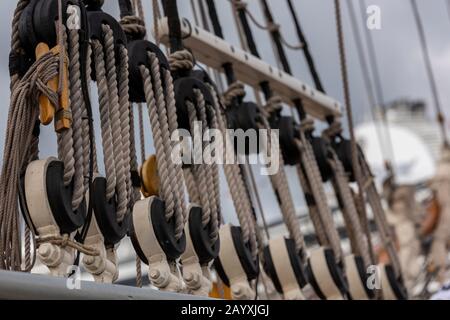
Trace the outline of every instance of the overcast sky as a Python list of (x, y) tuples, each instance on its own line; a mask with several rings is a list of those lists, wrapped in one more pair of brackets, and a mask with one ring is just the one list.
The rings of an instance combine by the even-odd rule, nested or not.
[[(387, 102), (400, 98), (423, 99), (431, 106), (430, 88), (426, 76), (422, 53), (419, 46), (418, 34), (413, 18), (409, 0), (366, 0), (366, 5), (378, 5), (381, 9), (382, 29), (373, 31), (377, 58), (379, 62), (381, 79)], [(293, 0), (306, 35), (320, 75), (328, 94), (341, 101), (343, 100), (335, 22), (333, 0)], [(449, 116), (450, 90), (450, 20), (446, 0), (418, 0), (420, 12), (424, 25), (439, 90), (439, 96), (444, 110)], [(352, 97), (357, 123), (369, 118), (369, 106), (367, 96), (363, 89), (363, 81), (348, 17), (346, 2), (353, 1), (359, 14), (359, 3), (364, 0), (343, 0), (343, 13)], [(6, 117), (9, 104), (9, 86), (8, 63), (11, 23), (16, 0), (2, 0), (0, 4), (0, 11), (4, 17), (0, 21), (0, 95), (3, 100), (2, 110), (0, 118), (0, 153), (2, 153)], [(273, 10), (277, 22), (281, 24), (281, 30), (290, 43), (296, 43), (297, 39), (290, 16), (287, 9), (286, 0), (268, 0)], [(239, 44), (228, 0), (216, 0), (226, 39), (235, 45)], [(276, 62), (267, 33), (252, 26), (262, 58), (276, 66)], [(289, 56), (295, 76), (310, 84), (311, 80), (301, 52), (289, 50)], [(56, 155), (52, 130), (43, 130), (41, 142), (41, 156)], [(279, 210), (273, 205), (275, 201), (270, 191), (270, 186), (267, 179), (262, 179), (262, 192), (268, 196), (263, 198), (268, 212), (274, 214)], [(179, 0), (180, 15), (192, 19), (192, 13), (189, 0)], [(249, 8), (259, 21), (263, 20), (258, 0), (249, 0)], [(296, 178), (290, 180), (296, 203), (299, 207), (303, 203)], [(116, 0), (107, 0), (104, 10), (118, 18), (118, 6)], [(142, 0), (145, 8), (147, 25), (152, 26), (151, 0)], [(147, 153), (152, 152), (150, 137), (147, 141)], [(360, 28), (367, 17), (359, 15)], [(148, 137), (150, 132), (147, 125)]]

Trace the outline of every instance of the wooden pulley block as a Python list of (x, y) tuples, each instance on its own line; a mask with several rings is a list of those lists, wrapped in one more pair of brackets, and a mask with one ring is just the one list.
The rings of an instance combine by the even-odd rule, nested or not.
[[(54, 106), (46, 96), (42, 94), (39, 98), (40, 116), (40, 120), (43, 125), (48, 125), (55, 119), (55, 131), (59, 133), (71, 127), (72, 123), (72, 117), (69, 98), (68, 69), (68, 60), (66, 55), (59, 45), (55, 46), (51, 50), (46, 43), (40, 42), (36, 48), (36, 58), (38, 59), (49, 52), (52, 52), (54, 55), (63, 54), (64, 58), (62, 81), (62, 90), (59, 96), (59, 105)], [(48, 82), (47, 85), (52, 91), (56, 93), (59, 87), (59, 75), (57, 75)]]
[(159, 196), (160, 180), (158, 174), (156, 157), (157, 156), (153, 155), (147, 159), (143, 164), (140, 171), (141, 182), (141, 190), (143, 194), (146, 198), (153, 196)]

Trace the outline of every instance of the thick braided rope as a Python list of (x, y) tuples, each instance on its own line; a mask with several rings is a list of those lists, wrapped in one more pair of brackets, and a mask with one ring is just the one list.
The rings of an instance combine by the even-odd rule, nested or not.
[(79, 35), (77, 30), (70, 30), (68, 35), (69, 37), (69, 72), (70, 94), (72, 117), (74, 159), (75, 173), (74, 171), (73, 182), (72, 207), (74, 210), (78, 208), (82, 202), (86, 191), (85, 186), (85, 171), (84, 142), (89, 136), (88, 132), (83, 132), (83, 118), (84, 100), (82, 95), (81, 84), (80, 57)]
[[(171, 134), (177, 130), (178, 126), (177, 112), (173, 79), (170, 71), (165, 69), (163, 71), (163, 77), (166, 88), (166, 104), (169, 127)], [(185, 201), (184, 202), (185, 196), (182, 165), (173, 163), (175, 170), (176, 177), (175, 181), (176, 183), (176, 187), (175, 189), (177, 200), (178, 198), (181, 204), (180, 209), (185, 222), (187, 218), (187, 207)], [(173, 142), (171, 147), (173, 147), (175, 142)]]
[[(11, 237), (6, 231), (16, 228), (17, 224), (12, 224), (14, 216), (18, 214), (18, 210), (10, 206), (17, 198), (17, 192), (11, 193), (6, 190), (7, 183), (14, 183), (13, 181), (8, 181), (8, 171), (10, 170), (5, 169), (8, 157), (13, 155), (3, 152), (3, 166), (0, 178), (0, 269), (11, 269), (11, 263), (14, 267), (20, 263), (20, 255), (15, 254), (11, 256), (7, 252), (10, 246), (19, 242), (17, 230), (16, 235)], [(19, 21), (23, 11), (29, 3), (29, 0), (19, 0), (15, 10), (12, 22), (11, 49), (10, 56), (18, 57), (23, 51), (20, 40), (19, 33)], [(10, 75), (10, 85), (11, 95), (10, 102), (11, 104), (13, 94), (20, 80), (20, 77), (18, 73)], [(15, 108), (10, 108), (8, 113), (7, 128), (12, 128), (12, 125), (15, 125), (15, 120), (19, 111)], [(8, 151), (8, 139), (13, 139), (13, 134), (7, 131), (5, 140), (4, 151)], [(12, 188), (12, 191), (18, 191), (15, 183)], [(16, 131), (20, 129), (16, 127)], [(13, 167), (12, 171), (15, 171)]]
[(21, 258), (20, 250), (19, 215), (17, 203), (19, 178), (21, 173), (28, 164), (34, 126), (38, 118), (38, 111), (36, 107), (39, 95), (45, 94), (53, 104), (58, 102), (58, 96), (45, 85), (48, 81), (58, 75), (59, 57), (48, 52), (33, 64), (22, 79), (18, 79), (14, 84), (11, 96), (10, 109), (8, 116), (7, 127), (3, 156), (3, 162), (0, 182), (0, 268), (11, 270), (20, 270)]
[[(294, 240), (297, 251), (304, 253), (306, 252), (305, 247), (304, 238), (300, 228), (299, 218), (297, 218), (294, 204), (291, 193), (289, 189), (287, 177), (284, 168), (284, 162), (281, 153), (278, 149), (279, 163), (279, 169), (277, 173), (269, 176), (273, 188), (279, 197), (282, 216), (291, 238)], [(279, 143), (276, 141), (271, 141), (272, 136), (270, 124), (268, 122), (265, 116), (261, 117), (262, 123), (262, 127), (267, 130), (267, 137), (265, 142), (266, 146), (266, 150), (272, 150), (272, 143)], [(261, 110), (261, 114), (264, 115), (264, 110)]]
[[(220, 224), (222, 220), (221, 197), (219, 196), (221, 195), (220, 186), (220, 179), (219, 168), (217, 164), (213, 164), (211, 169), (212, 171), (212, 177), (214, 189), (214, 194), (216, 206), (218, 223)], [(215, 112), (211, 112), (211, 128), (215, 129), (219, 129), (217, 116), (215, 110), (213, 111)]]
[(146, 36), (147, 31), (144, 22), (140, 17), (134, 16), (126, 16), (121, 19), (120, 23), (122, 27), (122, 28), (127, 35), (132, 35), (134, 38), (139, 39), (144, 39)]
[(302, 162), (305, 168), (306, 176), (310, 184), (312, 193), (314, 197), (323, 226), (329, 240), (329, 245), (333, 250), (336, 257), (337, 261), (341, 261), (342, 257), (342, 251), (340, 237), (334, 224), (332, 213), (328, 205), (327, 197), (326, 196), (323, 185), (320, 172), (316, 161), (315, 160), (314, 152), (311, 145), (307, 140), (303, 131), (300, 132), (301, 140), (299, 142), (299, 146), (302, 156)]
[[(144, 91), (148, 108), (154, 143), (156, 154), (156, 159), (158, 171), (158, 175), (161, 177), (168, 177), (168, 164), (163, 141), (162, 134), (157, 111), (155, 96), (153, 89), (152, 79), (149, 71), (143, 64), (141, 67), (141, 75), (144, 81)], [(182, 235), (184, 224), (184, 217), (175, 214), (174, 207), (175, 200), (168, 179), (162, 178), (160, 181), (160, 196), (166, 203), (166, 211), (165, 216), (168, 221), (173, 217), (175, 218), (176, 230), (176, 237), (179, 239)]]
[(307, 204), (309, 212), (310, 218), (314, 227), (318, 243), (322, 246), (329, 246), (329, 240), (325, 231), (321, 217), (318, 211), (317, 205), (311, 191), (311, 187), (306, 176), (304, 166), (300, 164), (295, 167), (297, 167), (297, 173), (300, 181), (301, 187), (304, 193), (307, 198)]
[[(203, 227), (207, 226), (211, 219), (211, 209), (210, 198), (208, 194), (209, 190), (208, 190), (206, 173), (205, 170), (205, 166), (202, 164), (196, 164), (191, 166), (191, 170), (196, 182), (200, 199), (200, 203), (202, 207), (202, 223)], [(190, 101), (186, 101), (186, 103), (191, 130), (194, 135), (194, 137), (199, 135), (199, 132), (194, 131), (195, 126), (198, 121), (197, 110), (194, 104)], [(193, 159), (201, 159), (203, 146), (202, 145), (203, 142), (199, 143), (201, 141), (193, 141)]]
[[(19, 21), (21, 17), (23, 11), (26, 7), (29, 4), (30, 0), (19, 0), (16, 7), (12, 21), (11, 28), (12, 28), (11, 39), (11, 55), (18, 57), (17, 56), (23, 53), (23, 49), (21, 45), (19, 33)], [(12, 93), (16, 85), (19, 80), (19, 74), (11, 75), (10, 87)]]
[(181, 50), (171, 54), (169, 57), (169, 61), (170, 65), (172, 71), (183, 70), (192, 70), (195, 64), (193, 55), (187, 50)]
[[(207, 222), (211, 224), (211, 232), (210, 236), (212, 241), (215, 242), (218, 237), (218, 224), (219, 226), (218, 217), (218, 206), (221, 205), (217, 203), (218, 195), (216, 195), (216, 187), (214, 184), (213, 165), (209, 165), (205, 163), (198, 166), (194, 172), (200, 177), (201, 183), (199, 186), (200, 197), (204, 193), (205, 197), (208, 197), (208, 202), (210, 214), (209, 221)], [(206, 110), (206, 103), (202, 93), (198, 89), (194, 89), (194, 93), (197, 101), (196, 105), (197, 107), (197, 113), (202, 124), (202, 129), (204, 135), (209, 128)], [(204, 141), (202, 146), (204, 151), (209, 143)], [(209, 108), (213, 108), (210, 105)]]
[[(225, 175), (232, 199), (240, 225), (244, 242), (250, 244), (250, 246), (253, 258), (256, 258), (258, 253), (258, 247), (256, 237), (256, 226), (253, 217), (252, 218), (251, 206), (247, 197), (245, 197), (246, 193), (244, 188), (242, 176), (240, 174), (240, 167), (236, 164), (227, 164), (227, 159), (223, 166)], [(215, 100), (214, 106), (218, 127), (222, 133), (223, 137), (226, 139), (225, 146), (229, 146), (232, 145), (231, 139), (226, 130), (227, 127), (218, 96), (213, 87), (209, 87)], [(233, 150), (228, 150), (224, 147), (224, 160), (231, 156), (235, 161), (236, 157)], [(233, 153), (230, 155), (226, 153)]]
[(223, 94), (222, 96), (223, 102), (225, 106), (230, 106), (233, 100), (239, 98), (244, 97), (246, 94), (245, 87), (242, 83), (238, 82), (233, 82)]
[[(186, 217), (186, 206), (184, 200), (184, 192), (181, 185), (182, 181), (178, 181), (181, 175), (181, 180), (182, 178), (181, 166), (175, 164), (172, 158), (172, 147), (171, 134), (174, 130), (171, 130), (171, 123), (169, 119), (173, 119), (173, 115), (169, 113), (169, 108), (168, 103), (170, 102), (166, 96), (172, 94), (165, 91), (162, 83), (161, 70), (159, 61), (154, 53), (149, 53), (148, 55), (151, 66), (151, 74), (154, 84), (154, 91), (155, 95), (158, 120), (159, 125), (161, 129), (162, 139), (162, 147), (164, 150), (165, 161), (167, 166), (167, 175), (161, 177), (161, 179), (166, 179), (172, 194), (170, 206), (173, 213), (177, 218), (178, 223), (175, 228), (175, 232), (180, 238), (184, 228), (184, 224)], [(168, 201), (169, 200), (165, 199), (167, 207)]]
[[(89, 179), (90, 161), (91, 143), (89, 133), (88, 136), (83, 138), (83, 152), (84, 160), (85, 168), (84, 166), (85, 185), (86, 191), (89, 187)], [(88, 84), (87, 87), (88, 93), (90, 96), (90, 87), (92, 67), (91, 65), (92, 59), (91, 57), (92, 53), (92, 49), (90, 43), (87, 46), (87, 54), (85, 63), (86, 73), (86, 79), (84, 80)], [(83, 105), (82, 128), (83, 132), (90, 132), (90, 120), (88, 116), (87, 106), (83, 100)], [(93, 155), (94, 162), (93, 166), (94, 172), (98, 172), (97, 163), (95, 142), (92, 140), (94, 154)]]
[[(64, 185), (67, 186), (72, 183), (75, 172), (74, 144), (73, 135), (73, 131), (72, 127), (71, 127), (57, 134), (58, 157), (64, 164)], [(64, 45), (64, 48), (67, 48), (67, 35), (64, 25), (62, 32), (63, 37), (62, 41)], [(59, 105), (59, 102), (54, 105)], [(63, 50), (63, 48), (60, 49)]]
[(98, 40), (93, 40), (92, 43), (95, 60), (95, 68), (97, 83), (99, 102), (100, 118), (101, 128), (102, 144), (104, 156), (104, 162), (106, 177), (106, 197), (109, 201), (114, 196), (116, 187), (116, 175), (114, 163), (113, 141), (112, 136), (109, 113), (109, 92), (106, 77), (106, 72), (104, 58), (103, 47)]
[(371, 261), (367, 239), (365, 237), (359, 216), (349, 184), (349, 182), (343, 166), (334, 150), (331, 147), (329, 151), (331, 153), (332, 157), (329, 162), (333, 170), (333, 185), (341, 200), (343, 208), (342, 213), (346, 224), (353, 253), (362, 257), (366, 266), (370, 265)]
[(198, 188), (198, 184), (195, 179), (195, 178), (190, 168), (186, 168), (185, 170), (184, 168), (184, 178), (189, 196), (190, 200), (192, 203), (201, 204), (200, 194)]
[(104, 40), (104, 44), (106, 68), (106, 76), (110, 100), (109, 107), (109, 112), (114, 159), (116, 178), (116, 189), (117, 205), (116, 209), (118, 220), (122, 221), (127, 211), (127, 189), (125, 171), (125, 163), (127, 160), (124, 154), (121, 145), (123, 143), (122, 134), (122, 124), (126, 126), (126, 122), (130, 119), (125, 119), (125, 125), (121, 120), (121, 114), (119, 98), (115, 52), (115, 43), (112, 29), (107, 24), (102, 25)]
[(129, 100), (129, 82), (128, 55), (128, 51), (125, 46), (121, 45), (119, 48), (120, 59), (119, 60), (119, 71), (118, 75), (119, 91), (120, 120), (122, 136), (122, 149), (124, 168), (124, 172), (127, 195), (126, 199), (127, 205), (134, 201), (134, 192), (131, 180), (131, 169), (133, 162), (135, 159), (135, 155), (132, 148), (132, 143), (131, 121), (131, 108)]
[(388, 254), (392, 265), (397, 276), (401, 275), (401, 268), (398, 256), (395, 247), (394, 240), (394, 236), (390, 227), (384, 210), (381, 201), (379, 194), (374, 183), (373, 182), (372, 175), (367, 163), (363, 157), (360, 157), (362, 175), (365, 181), (368, 181), (366, 189), (367, 199), (370, 206), (371, 207), (375, 222), (383, 244)]

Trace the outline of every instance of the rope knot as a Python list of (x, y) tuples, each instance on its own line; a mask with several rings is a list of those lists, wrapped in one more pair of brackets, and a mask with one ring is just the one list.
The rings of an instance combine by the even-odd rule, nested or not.
[(300, 129), (304, 132), (310, 132), (314, 131), (315, 127), (314, 120), (310, 118), (306, 118), (308, 119), (303, 120), (300, 125)]
[(274, 23), (269, 23), (267, 26), (268, 31), (272, 32), (276, 32), (280, 30), (280, 24)]
[(245, 1), (239, 0), (232, 0), (233, 3), (236, 9), (239, 10), (246, 9), (247, 7), (247, 3)]
[(139, 17), (135, 16), (124, 16), (120, 21), (120, 23), (126, 35), (130, 36), (132, 38), (137, 40), (141, 40), (145, 38), (146, 34), (146, 29), (144, 20)]
[(334, 121), (328, 128), (323, 131), (323, 137), (328, 139), (331, 140), (335, 137), (341, 134), (342, 132), (343, 131), (341, 122), (337, 121)]
[(246, 96), (245, 88), (244, 84), (243, 84), (239, 82), (234, 82), (234, 83), (230, 85), (228, 89), (224, 92), (223, 97), (222, 95), (224, 105), (227, 107), (231, 106), (233, 100), (237, 98), (242, 98)]
[(186, 50), (182, 50), (172, 53), (169, 57), (169, 61), (171, 69), (171, 71), (188, 70), (186, 71), (192, 70), (195, 64), (194, 57), (191, 52), (185, 49)]
[(282, 104), (283, 102), (280, 96), (274, 96), (269, 99), (264, 107), (264, 111), (268, 117), (269, 116), (270, 116), (281, 111), (282, 109)]
[(69, 236), (68, 234), (64, 234), (62, 237), (61, 244), (60, 246), (63, 248), (65, 248), (68, 244), (69, 240)]

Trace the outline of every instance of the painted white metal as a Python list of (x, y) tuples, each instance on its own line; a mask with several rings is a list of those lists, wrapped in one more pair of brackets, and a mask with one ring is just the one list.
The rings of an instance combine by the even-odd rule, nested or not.
[(177, 294), (145, 288), (140, 288), (118, 285), (99, 283), (87, 281), (80, 281), (78, 289), (71, 289), (70, 283), (78, 280), (74, 278), (70, 279), (50, 276), (7, 271), (0, 270), (0, 300), (6, 299), (9, 300), (105, 300), (201, 300), (207, 300), (208, 298), (182, 294)]
[[(50, 163), (57, 159), (52, 157), (44, 160), (37, 160), (30, 163), (27, 168), (25, 175), (25, 193), (29, 215), (38, 235), (43, 238), (48, 237), (56, 237), (61, 236), (59, 227), (54, 218), (48, 201), (46, 179), (47, 170)], [(75, 251), (69, 247), (62, 247), (49, 243), (42, 243), (37, 250), (37, 256), (40, 262), (47, 266), (52, 275), (61, 277), (66, 276), (70, 269), (75, 258)]]
[(178, 270), (168, 261), (165, 253), (161, 247), (154, 231), (151, 216), (151, 206), (156, 197), (150, 197), (150, 198), (136, 202), (133, 211), (132, 221), (137, 239), (142, 250), (148, 261), (149, 271), (148, 275), (150, 281), (153, 285), (161, 290), (173, 292), (181, 292), (183, 288), (183, 282)]
[[(181, 27), (185, 46), (191, 50), (198, 61), (208, 66), (220, 71), (225, 63), (233, 63), (235, 74), (238, 80), (248, 85), (257, 88), (262, 81), (268, 81), (275, 92), (288, 104), (292, 104), (292, 101), (299, 98), (303, 101), (306, 112), (312, 116), (321, 120), (324, 120), (326, 116), (331, 115), (340, 116), (342, 107), (338, 101), (326, 95), (294, 77), (282, 71), (245, 51), (231, 44), (209, 32), (199, 27), (194, 25), (188, 19), (182, 19)], [(159, 22), (158, 36), (160, 41), (167, 45), (169, 41), (169, 31), (167, 18), (161, 18)]]
[[(208, 296), (208, 295), (212, 288), (212, 283), (209, 277), (210, 277), (209, 270), (208, 266), (200, 266), (199, 258), (195, 250), (190, 233), (189, 222), (188, 218), (185, 228), (186, 239), (187, 243), (185, 251), (181, 257), (183, 268), (183, 278), (186, 285), (191, 294), (202, 296)], [(190, 213), (192, 206), (192, 204), (189, 209)]]
[(242, 266), (237, 252), (235, 248), (231, 232), (231, 225), (228, 224), (221, 227), (220, 232), (221, 248), (219, 256), (223, 269), (229, 280), (232, 296), (234, 300), (250, 300), (254, 298), (255, 294), (248, 281), (247, 276)]

